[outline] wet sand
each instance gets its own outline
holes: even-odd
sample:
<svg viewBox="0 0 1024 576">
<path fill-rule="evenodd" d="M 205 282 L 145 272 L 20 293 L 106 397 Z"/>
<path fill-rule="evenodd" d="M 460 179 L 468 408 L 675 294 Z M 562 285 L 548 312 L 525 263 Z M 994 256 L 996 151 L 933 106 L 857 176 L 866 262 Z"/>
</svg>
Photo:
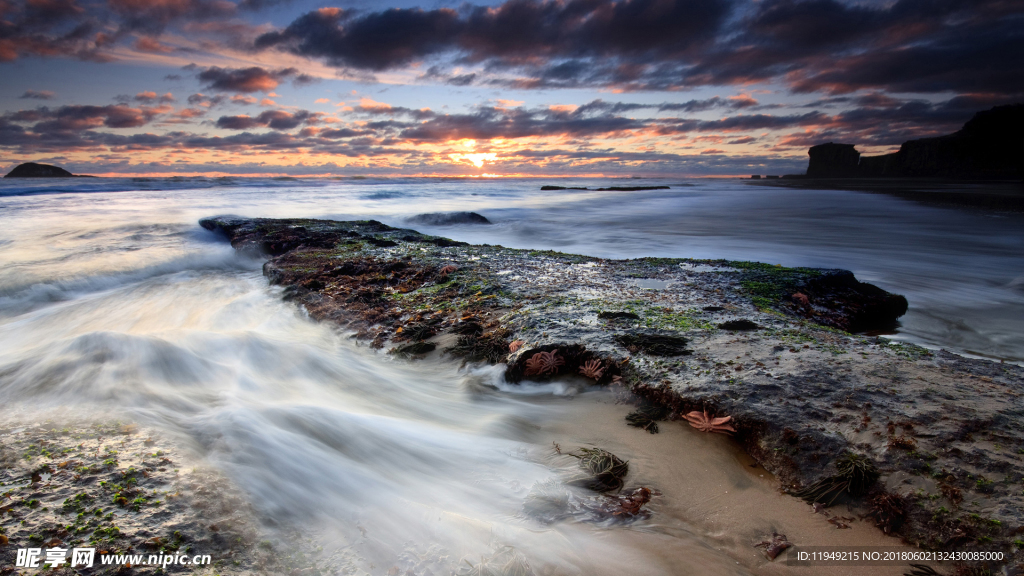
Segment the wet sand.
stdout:
<svg viewBox="0 0 1024 576">
<path fill-rule="evenodd" d="M 768 575 L 799 574 L 842 575 L 851 574 L 902 575 L 907 566 L 861 567 L 797 567 L 786 564 L 787 550 L 773 561 L 766 558 L 762 549 L 753 546 L 775 532 L 785 534 L 795 546 L 886 546 L 917 550 L 881 533 L 870 521 L 858 518 L 865 511 L 838 506 L 830 509 L 831 514 L 855 518 L 848 529 L 839 529 L 809 505 L 780 491 L 779 481 L 752 460 L 727 436 L 701 433 L 680 422 L 660 423 L 660 434 L 649 434 L 639 429 L 608 424 L 620 421 L 631 408 L 614 402 L 611 393 L 588 393 L 571 401 L 586 405 L 584 417 L 555 423 L 543 433 L 554 442 L 563 442 L 567 438 L 606 449 L 630 462 L 631 471 L 627 486 L 646 485 L 662 493 L 649 504 L 654 516 L 627 529 L 627 540 L 647 558 L 656 558 L 681 574 L 719 574 L 748 573 Z M 686 548 L 670 541 L 695 537 L 702 545 Z M 721 553 L 735 562 L 734 567 L 722 562 Z M 642 563 L 635 574 L 643 574 Z"/>
</svg>

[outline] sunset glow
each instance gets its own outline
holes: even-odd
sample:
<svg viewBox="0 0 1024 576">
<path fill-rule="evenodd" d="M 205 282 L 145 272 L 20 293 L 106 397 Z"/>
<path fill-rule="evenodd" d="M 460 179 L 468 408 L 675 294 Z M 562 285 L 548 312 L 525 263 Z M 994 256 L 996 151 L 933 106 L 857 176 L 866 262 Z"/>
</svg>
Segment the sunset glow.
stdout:
<svg viewBox="0 0 1024 576">
<path fill-rule="evenodd" d="M 992 55 L 1020 53 L 1022 16 L 996 0 L 924 8 L 926 3 L 773 1 L 769 2 L 604 0 L 588 4 L 582 16 L 570 1 L 538 0 L 420 6 L 410 1 L 353 10 L 344 1 L 328 8 L 304 2 L 164 0 L 158 3 L 115 0 L 34 0 L 1 4 L 0 69 L 5 80 L 0 88 L 0 165 L 8 169 L 25 160 L 65 165 L 77 173 L 129 175 L 182 174 L 480 175 L 480 170 L 509 175 L 724 175 L 803 172 L 809 146 L 830 141 L 851 142 L 864 154 L 891 152 L 905 140 L 953 132 L 977 110 L 1021 99 L 1021 60 Z M 978 46 L 953 60 L 940 56 L 964 41 Z"/>
</svg>

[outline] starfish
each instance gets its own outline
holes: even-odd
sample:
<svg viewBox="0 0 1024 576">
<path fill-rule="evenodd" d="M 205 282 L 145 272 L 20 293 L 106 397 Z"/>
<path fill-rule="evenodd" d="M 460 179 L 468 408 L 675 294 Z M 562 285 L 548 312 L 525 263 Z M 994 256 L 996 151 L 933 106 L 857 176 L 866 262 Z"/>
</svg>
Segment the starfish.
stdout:
<svg viewBox="0 0 1024 576">
<path fill-rule="evenodd" d="M 787 538 L 784 534 L 772 533 L 770 540 L 766 540 L 754 545 L 756 547 L 764 547 L 766 555 L 770 560 L 774 560 L 781 552 L 793 546 L 793 544 L 787 540 Z"/>
<path fill-rule="evenodd" d="M 617 502 L 619 509 L 612 512 L 612 516 L 635 516 L 641 513 L 642 506 L 648 503 L 651 499 L 652 492 L 649 488 L 641 487 L 635 490 L 629 495 L 616 497 Z"/>
<path fill-rule="evenodd" d="M 458 270 L 457 266 L 451 265 L 446 265 L 439 270 L 439 274 L 442 276 L 445 276 Z"/>
<path fill-rule="evenodd" d="M 810 307 L 809 299 L 804 293 L 797 292 L 791 295 L 791 299 L 800 307 L 805 309 Z"/>
<path fill-rule="evenodd" d="M 514 353 L 519 350 L 524 343 L 522 340 L 516 340 L 509 344 L 510 353 Z"/>
<path fill-rule="evenodd" d="M 549 373 L 553 374 L 558 372 L 559 367 L 565 363 L 564 359 L 557 355 L 558 349 L 548 352 L 538 352 L 526 361 L 526 366 L 525 375 L 541 375 Z"/>
<path fill-rule="evenodd" d="M 604 370 L 603 363 L 597 359 L 591 359 L 579 368 L 579 372 L 583 375 L 589 378 L 593 378 L 595 380 L 599 380 L 603 376 Z"/>
<path fill-rule="evenodd" d="M 731 416 L 719 417 L 714 418 L 710 417 L 705 408 L 704 412 L 694 411 L 683 416 L 689 422 L 692 427 L 704 432 L 710 432 L 727 433 L 736 431 L 731 425 L 727 424 L 732 418 Z"/>
</svg>

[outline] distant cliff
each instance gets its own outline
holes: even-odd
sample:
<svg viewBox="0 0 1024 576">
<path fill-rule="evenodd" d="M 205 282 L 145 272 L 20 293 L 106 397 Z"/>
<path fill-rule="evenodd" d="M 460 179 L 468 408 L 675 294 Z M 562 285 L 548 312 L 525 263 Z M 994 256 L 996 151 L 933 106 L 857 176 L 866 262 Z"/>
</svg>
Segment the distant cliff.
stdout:
<svg viewBox="0 0 1024 576">
<path fill-rule="evenodd" d="M 1024 179 L 1024 104 L 1013 104 L 979 112 L 958 131 L 950 135 L 906 141 L 897 152 L 879 156 L 860 156 L 852 144 L 827 143 L 811 147 L 809 151 L 810 160 L 806 176 L 816 178 L 883 177 L 889 178 L 914 177 L 964 178 L 971 179 Z"/>
</svg>

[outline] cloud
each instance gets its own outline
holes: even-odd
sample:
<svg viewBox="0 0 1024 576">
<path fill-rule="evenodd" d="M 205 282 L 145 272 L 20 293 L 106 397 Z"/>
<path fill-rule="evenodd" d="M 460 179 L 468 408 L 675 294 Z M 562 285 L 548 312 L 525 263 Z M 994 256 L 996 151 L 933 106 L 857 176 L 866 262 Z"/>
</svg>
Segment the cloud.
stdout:
<svg viewBox="0 0 1024 576">
<path fill-rule="evenodd" d="M 207 108 L 212 108 L 226 101 L 227 97 L 220 95 L 209 96 L 202 93 L 191 94 L 187 99 L 187 103 L 191 106 L 195 106 Z"/>
<path fill-rule="evenodd" d="M 57 133 L 78 132 L 101 127 L 112 128 L 131 128 L 143 126 L 160 114 L 169 111 L 163 108 L 135 107 L 119 104 L 103 106 L 64 106 L 54 109 L 43 107 L 6 114 L 2 118 L 8 122 L 23 124 L 33 124 L 32 131 L 36 133 Z"/>
<path fill-rule="evenodd" d="M 121 26 L 126 29 L 159 32 L 166 28 L 171 22 L 182 20 L 204 20 L 233 16 L 236 10 L 236 4 L 223 0 L 107 0 L 107 6 L 117 15 L 121 17 Z"/>
<path fill-rule="evenodd" d="M 54 98 L 55 96 L 54 92 L 50 91 L 45 91 L 27 90 L 18 98 L 23 99 L 29 99 L 48 100 Z"/>
<path fill-rule="evenodd" d="M 299 73 L 296 68 L 287 68 L 275 70 L 270 70 L 255 66 L 241 69 L 221 68 L 216 66 L 203 69 L 197 75 L 200 82 L 209 88 L 217 91 L 246 93 L 257 92 L 270 92 L 283 82 L 290 78 L 301 83 L 306 83 L 310 82 L 310 77 Z"/>
<path fill-rule="evenodd" d="M 897 2 L 852 3 L 835 0 L 766 0 L 748 4 L 719 0 L 507 0 L 501 4 L 427 10 L 396 8 L 369 12 L 327 7 L 301 15 L 286 27 L 257 36 L 254 45 L 258 50 L 276 49 L 319 60 L 348 71 L 380 71 L 406 67 L 430 59 L 437 60 L 420 79 L 456 85 L 490 85 L 526 89 L 610 86 L 622 90 L 674 90 L 711 85 L 730 85 L 777 81 L 799 92 L 823 91 L 839 94 L 868 88 L 893 92 L 981 92 L 1022 95 L 1019 79 L 1024 73 L 1024 59 L 1006 57 L 1024 52 L 1024 12 L 1021 0 L 901 0 Z M 751 97 L 734 97 L 736 107 L 757 105 Z M 454 65 L 462 72 L 445 72 Z"/>
<path fill-rule="evenodd" d="M 501 89 L 611 88 L 617 91 L 677 91 L 705 86 L 744 86 L 770 82 L 794 92 L 826 94 L 834 98 L 866 91 L 877 93 L 985 94 L 1024 99 L 1024 59 L 1011 57 L 1024 52 L 1024 0 L 760 0 L 752 3 L 729 0 L 507 0 L 484 4 L 459 4 L 457 8 L 324 8 L 300 14 L 282 27 L 251 24 L 248 12 L 272 8 L 285 2 L 267 0 L 0 0 L 0 62 L 30 57 L 109 61 L 124 50 L 135 50 L 137 58 L 150 58 L 183 50 L 160 40 L 165 33 L 196 40 L 201 50 L 213 54 L 242 49 L 275 50 L 325 62 L 347 78 L 372 78 L 376 72 L 399 69 L 414 71 L 422 82 Z M 291 68 L 276 69 L 265 65 L 246 68 L 197 68 L 205 90 L 241 93 L 267 92 L 286 80 L 301 85 L 316 79 Z M 751 96 L 739 95 L 716 102 L 704 99 L 675 103 L 678 108 L 659 111 L 695 113 L 703 109 L 768 110 L 779 104 L 761 106 Z"/>
<path fill-rule="evenodd" d="M 138 92 L 132 99 L 135 101 L 150 104 L 158 102 L 161 103 L 171 103 L 175 102 L 173 94 L 169 92 L 159 96 L 153 91 Z"/>
<path fill-rule="evenodd" d="M 972 93 L 940 102 L 900 98 L 872 92 L 841 97 L 848 108 L 830 114 L 817 110 L 785 114 L 749 113 L 754 106 L 742 98 L 718 98 L 709 109 L 726 111 L 720 118 L 706 119 L 678 111 L 660 111 L 662 105 L 596 100 L 579 106 L 561 105 L 529 107 L 518 101 L 488 101 L 464 112 L 448 114 L 407 108 L 366 99 L 355 104 L 339 118 L 324 113 L 290 109 L 263 110 L 258 114 L 225 115 L 201 123 L 227 132 L 227 136 L 213 136 L 171 126 L 198 124 L 213 106 L 252 96 L 191 94 L 187 99 L 189 107 L 177 110 L 154 92 L 140 92 L 125 103 L 103 106 L 39 107 L 0 115 L 0 151 L 28 155 L 81 153 L 96 157 L 105 154 L 167 155 L 178 159 L 188 153 L 226 152 L 225 162 L 248 162 L 250 157 L 261 155 L 272 164 L 290 156 L 306 158 L 322 154 L 351 158 L 375 158 L 399 172 L 407 168 L 416 172 L 443 170 L 455 153 L 463 164 L 468 154 L 495 155 L 488 165 L 495 170 L 528 173 L 579 172 L 582 165 L 595 172 L 629 170 L 641 164 L 649 173 L 780 173 L 800 171 L 806 164 L 806 147 L 831 140 L 873 146 L 891 146 L 912 138 L 954 132 L 980 105 L 1001 104 L 1005 96 Z M 704 112 L 710 98 L 677 103 Z M 160 133 L 139 133 L 146 124 L 163 128 Z M 749 155 L 755 146 L 776 156 Z M 628 117 L 635 110 L 648 111 L 646 117 Z M 461 144 L 469 139 L 477 143 L 470 149 Z M 739 154 L 727 146 L 747 146 Z"/>
<path fill-rule="evenodd" d="M 144 52 L 159 54 L 173 52 L 174 48 L 161 43 L 155 39 L 147 36 L 143 36 L 138 39 L 135 44 L 135 49 Z"/>
<path fill-rule="evenodd" d="M 235 116 L 221 116 L 216 123 L 216 127 L 231 130 L 248 130 L 260 127 L 268 127 L 274 130 L 285 131 L 295 128 L 303 124 L 310 125 L 319 123 L 324 113 L 302 110 L 293 113 L 281 110 L 264 111 L 254 118 L 247 115 Z"/>
<path fill-rule="evenodd" d="M 429 10 L 392 8 L 378 12 L 364 13 L 336 8 L 324 8 L 302 15 L 283 30 L 266 33 L 257 38 L 255 45 L 259 49 L 278 48 L 309 57 L 323 58 L 335 66 L 380 71 L 405 65 L 415 60 L 443 52 L 458 52 L 466 61 L 477 62 L 493 59 L 508 63 L 539 57 L 617 56 L 662 59 L 681 55 L 694 46 L 711 39 L 729 15 L 729 2 L 722 0 L 687 1 L 683 0 L 509 0 L 497 6 L 468 6 L 458 11 L 447 8 Z"/>
<path fill-rule="evenodd" d="M 752 143 L 758 140 L 757 138 L 749 136 L 745 136 L 747 137 L 743 137 L 733 140 L 726 142 L 731 145 L 739 145 Z"/>
</svg>

